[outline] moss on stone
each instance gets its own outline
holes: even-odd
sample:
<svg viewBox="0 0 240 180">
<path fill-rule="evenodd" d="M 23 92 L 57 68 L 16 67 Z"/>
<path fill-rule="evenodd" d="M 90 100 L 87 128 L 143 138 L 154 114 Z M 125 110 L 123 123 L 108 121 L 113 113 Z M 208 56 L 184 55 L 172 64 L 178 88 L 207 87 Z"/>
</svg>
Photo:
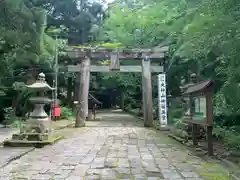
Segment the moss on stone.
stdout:
<svg viewBox="0 0 240 180">
<path fill-rule="evenodd" d="M 124 173 L 122 173 L 116 172 L 116 177 L 117 179 L 121 179 L 124 178 Z"/>
<path fill-rule="evenodd" d="M 207 180 L 229 180 L 229 177 L 226 175 L 220 174 L 222 173 L 207 172 L 203 172 L 199 173 L 199 175 Z"/>
<path fill-rule="evenodd" d="M 117 168 L 119 166 L 118 163 L 118 158 L 115 162 L 115 167 Z"/>
<path fill-rule="evenodd" d="M 5 140 L 4 142 L 4 146 L 17 147 L 35 147 L 40 148 L 45 146 L 46 145 L 52 144 L 56 142 L 61 139 L 63 139 L 63 136 L 56 136 L 58 137 L 54 137 L 47 139 L 49 140 L 39 141 L 35 141 L 19 140 Z"/>
<path fill-rule="evenodd" d="M 123 47 L 121 43 L 102 43 L 104 44 L 99 44 L 98 47 L 101 48 L 105 48 L 112 49 L 121 48 Z M 86 46 L 82 45 L 79 45 L 75 46 L 69 46 L 76 49 L 87 49 L 94 48 L 94 46 L 92 45 L 84 45 Z"/>
<path fill-rule="evenodd" d="M 217 164 L 205 162 L 200 165 L 199 174 L 202 177 L 207 180 L 229 180 L 229 176 L 225 173 L 224 169 L 223 169 L 219 166 Z"/>
<path fill-rule="evenodd" d="M 130 178 L 131 180 L 131 175 L 126 173 L 122 173 L 116 172 L 116 178 L 119 179 Z"/>
<path fill-rule="evenodd" d="M 210 163 L 202 163 L 200 166 L 200 167 L 205 169 L 212 168 L 216 168 L 216 164 Z"/>
<path fill-rule="evenodd" d="M 187 163 L 189 162 L 185 159 L 185 160 L 180 161 L 183 163 Z"/>
</svg>

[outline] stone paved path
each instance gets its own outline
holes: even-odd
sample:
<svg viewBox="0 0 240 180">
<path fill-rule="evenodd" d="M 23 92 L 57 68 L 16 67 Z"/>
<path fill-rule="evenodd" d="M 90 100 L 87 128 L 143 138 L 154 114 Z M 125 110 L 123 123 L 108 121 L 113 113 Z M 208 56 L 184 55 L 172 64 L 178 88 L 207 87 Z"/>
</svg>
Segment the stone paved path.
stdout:
<svg viewBox="0 0 240 180">
<path fill-rule="evenodd" d="M 12 134 L 17 133 L 20 131 L 16 129 L 8 128 L 0 127 L 0 143 L 4 143 L 2 142 L 7 138 L 11 138 L 12 136 Z"/>
<path fill-rule="evenodd" d="M 38 180 L 42 179 L 67 180 L 94 180 L 101 179 L 105 180 L 124 179 L 134 179 L 139 180 L 143 179 L 154 180 L 164 179 L 173 180 L 196 180 L 207 179 L 212 180 L 216 179 L 223 180 L 229 180 L 226 170 L 219 165 L 212 163 L 208 163 L 197 157 L 192 155 L 184 148 L 179 145 L 175 142 L 156 131 L 142 127 L 141 123 L 131 116 L 123 113 L 101 113 L 102 118 L 102 122 L 88 122 L 86 128 L 74 129 L 75 132 L 65 139 L 60 141 L 54 145 L 35 150 L 18 160 L 14 161 L 0 171 L 0 179 L 8 180 L 9 179 L 27 179 Z M 70 127 L 68 131 L 74 131 Z"/>
<path fill-rule="evenodd" d="M 0 147 L 0 168 L 3 167 L 11 161 L 18 158 L 27 153 L 28 153 L 28 152 L 33 150 L 33 148 L 29 147 L 24 147 L 26 148 L 22 147 L 16 148 Z M 1 178 L 1 174 L 0 176 Z"/>
</svg>

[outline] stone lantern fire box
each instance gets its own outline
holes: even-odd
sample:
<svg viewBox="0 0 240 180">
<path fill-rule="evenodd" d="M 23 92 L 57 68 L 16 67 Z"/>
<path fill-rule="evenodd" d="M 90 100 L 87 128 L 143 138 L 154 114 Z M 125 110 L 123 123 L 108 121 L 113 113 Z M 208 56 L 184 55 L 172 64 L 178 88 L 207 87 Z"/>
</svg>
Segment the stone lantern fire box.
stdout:
<svg viewBox="0 0 240 180">
<path fill-rule="evenodd" d="M 54 137 L 52 132 L 51 129 L 51 119 L 45 111 L 44 106 L 51 103 L 51 99 L 45 96 L 45 92 L 55 90 L 49 86 L 45 80 L 45 74 L 41 73 L 40 73 L 36 82 L 31 85 L 26 86 L 35 96 L 30 98 L 29 101 L 31 103 L 35 106 L 33 110 L 30 114 L 29 118 L 26 122 L 26 125 L 21 129 L 19 134 L 13 134 L 11 140 L 8 140 L 8 139 L 4 141 L 4 146 L 28 146 L 43 147 L 44 145 L 51 144 L 58 140 L 62 138 L 62 136 Z"/>
</svg>

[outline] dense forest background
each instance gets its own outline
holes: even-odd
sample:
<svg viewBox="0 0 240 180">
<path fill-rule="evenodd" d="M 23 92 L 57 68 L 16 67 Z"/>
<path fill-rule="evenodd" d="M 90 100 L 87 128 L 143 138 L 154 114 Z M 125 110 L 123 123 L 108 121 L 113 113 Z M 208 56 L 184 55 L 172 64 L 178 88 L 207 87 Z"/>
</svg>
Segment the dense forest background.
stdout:
<svg viewBox="0 0 240 180">
<path fill-rule="evenodd" d="M 169 51 L 164 59 L 167 76 L 168 95 L 172 97 L 169 101 L 174 101 L 174 97 L 180 96 L 180 87 L 182 78 L 187 83 L 192 73 L 196 73 L 200 80 L 211 79 L 215 81 L 214 94 L 214 109 L 215 135 L 221 138 L 227 138 L 226 142 L 232 147 L 240 149 L 240 60 L 240 53 L 238 49 L 240 45 L 240 2 L 233 0 L 141 0 L 137 1 L 131 0 L 119 0 L 109 4 L 84 0 L 0 0 L 0 58 L 1 62 L 0 69 L 0 114 L 2 122 L 13 122 L 13 114 L 21 117 L 25 115 L 28 106 L 27 99 L 29 94 L 22 84 L 33 82 L 39 72 L 44 72 L 47 76 L 47 80 L 50 85 L 54 85 L 54 61 L 56 54 L 56 50 L 58 46 L 60 68 L 58 77 L 59 81 L 59 97 L 67 96 L 68 80 L 76 77 L 64 71 L 64 62 L 72 63 L 69 58 L 64 52 L 64 48 L 68 45 L 83 45 L 107 43 L 119 43 L 125 47 L 154 47 L 160 45 L 169 45 Z M 97 73 L 91 76 L 91 93 L 106 103 L 106 93 L 108 97 L 108 101 L 116 104 L 120 104 L 120 97 L 124 97 L 125 107 L 133 109 L 141 109 L 141 75 L 133 73 L 124 74 L 116 73 L 103 74 Z M 170 107 L 170 122 L 174 124 L 176 119 L 180 120 L 181 108 L 176 105 L 175 109 Z M 157 98 L 156 76 L 153 76 L 153 98 Z"/>
</svg>

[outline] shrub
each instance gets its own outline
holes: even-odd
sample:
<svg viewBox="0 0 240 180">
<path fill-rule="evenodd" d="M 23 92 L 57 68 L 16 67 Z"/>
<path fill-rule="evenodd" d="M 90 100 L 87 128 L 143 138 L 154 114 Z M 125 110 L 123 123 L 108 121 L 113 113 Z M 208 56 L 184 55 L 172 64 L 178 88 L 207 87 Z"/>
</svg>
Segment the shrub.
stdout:
<svg viewBox="0 0 240 180">
<path fill-rule="evenodd" d="M 4 108 L 4 118 L 3 123 L 5 126 L 9 126 L 13 127 L 18 128 L 20 127 L 22 122 L 22 118 L 20 118 L 14 115 L 14 109 L 11 107 L 6 107 L 8 108 Z"/>
<path fill-rule="evenodd" d="M 184 124 L 182 119 L 174 118 L 173 121 L 173 126 L 177 129 L 185 129 L 186 125 Z"/>
<path fill-rule="evenodd" d="M 65 106 L 61 106 L 61 113 L 60 117 L 57 118 L 57 120 L 59 120 L 66 119 L 64 120 L 73 119 L 75 115 L 75 114 L 72 110 L 71 108 Z"/>
<path fill-rule="evenodd" d="M 224 136 L 224 141 L 227 146 L 233 149 L 240 150 L 240 135 L 238 134 L 233 133 L 229 135 L 225 137 Z"/>
<path fill-rule="evenodd" d="M 168 115 L 169 113 L 169 124 L 175 123 L 176 119 L 181 119 L 182 118 L 184 113 L 183 108 L 175 108 L 175 109 L 170 107 L 169 110 Z"/>
<path fill-rule="evenodd" d="M 230 148 L 240 150 L 240 135 L 238 131 L 235 131 L 239 129 L 239 127 L 234 127 L 234 126 L 230 128 L 223 127 L 217 126 L 215 126 L 213 130 L 213 135 L 219 139 L 222 139 L 226 145 Z"/>
</svg>

